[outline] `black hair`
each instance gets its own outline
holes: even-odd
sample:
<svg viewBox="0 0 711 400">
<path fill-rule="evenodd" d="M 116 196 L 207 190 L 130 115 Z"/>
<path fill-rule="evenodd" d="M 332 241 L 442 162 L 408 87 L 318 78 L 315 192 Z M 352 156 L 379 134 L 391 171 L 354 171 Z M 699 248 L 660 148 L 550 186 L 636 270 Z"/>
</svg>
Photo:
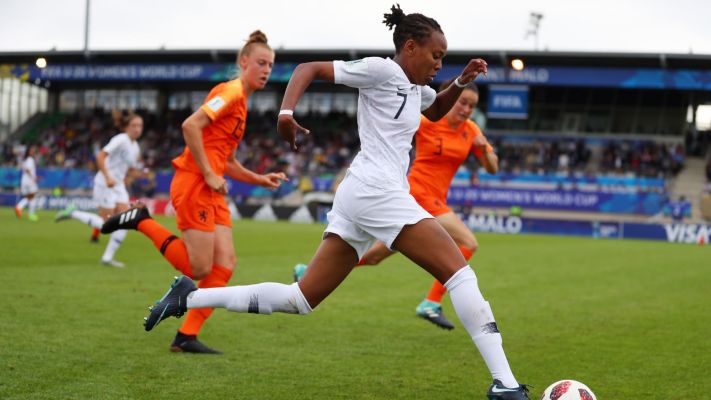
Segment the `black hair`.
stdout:
<svg viewBox="0 0 711 400">
<path fill-rule="evenodd" d="M 31 148 L 35 148 L 36 150 L 37 146 L 33 143 L 29 144 L 27 144 L 25 149 L 23 161 L 29 157 Z"/>
<path fill-rule="evenodd" d="M 442 83 L 438 88 L 438 92 L 440 92 L 446 89 L 455 81 L 456 77 L 447 80 Z M 471 90 L 476 93 L 479 94 L 479 92 L 478 88 L 474 82 L 475 81 L 471 81 L 465 88 L 465 90 Z"/>
<path fill-rule="evenodd" d="M 391 7 L 391 13 L 385 13 L 383 22 L 391 31 L 394 27 L 393 40 L 396 50 L 396 55 L 407 40 L 412 39 L 422 44 L 426 39 L 428 39 L 433 31 L 443 32 L 437 21 L 431 18 L 418 13 L 407 14 L 401 9 L 399 4 L 396 4 Z"/>
</svg>

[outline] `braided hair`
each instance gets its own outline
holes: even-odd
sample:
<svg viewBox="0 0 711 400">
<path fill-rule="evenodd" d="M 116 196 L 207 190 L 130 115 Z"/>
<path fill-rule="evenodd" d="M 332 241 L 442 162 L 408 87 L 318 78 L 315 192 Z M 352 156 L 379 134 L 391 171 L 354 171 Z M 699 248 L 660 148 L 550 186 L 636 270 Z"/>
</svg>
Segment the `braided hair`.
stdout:
<svg viewBox="0 0 711 400">
<path fill-rule="evenodd" d="M 412 39 L 422 44 L 426 39 L 428 39 L 433 31 L 443 32 L 437 21 L 420 13 L 405 14 L 398 3 L 391 7 L 390 13 L 385 13 L 383 22 L 391 31 L 394 27 L 393 40 L 397 55 L 401 48 L 407 40 Z"/>
</svg>

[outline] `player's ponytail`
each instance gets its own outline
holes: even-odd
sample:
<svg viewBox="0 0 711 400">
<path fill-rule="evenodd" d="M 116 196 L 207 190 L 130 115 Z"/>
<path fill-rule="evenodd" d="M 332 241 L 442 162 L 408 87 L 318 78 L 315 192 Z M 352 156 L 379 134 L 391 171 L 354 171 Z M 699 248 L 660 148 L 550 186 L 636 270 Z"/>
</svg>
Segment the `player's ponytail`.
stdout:
<svg viewBox="0 0 711 400">
<path fill-rule="evenodd" d="M 393 36 L 393 40 L 396 50 L 396 55 L 407 40 L 412 39 L 422 44 L 426 39 L 428 39 L 433 30 L 443 33 L 441 28 L 437 21 L 433 19 L 418 13 L 409 14 L 405 14 L 398 4 L 391 6 L 390 13 L 385 13 L 383 22 L 390 30 L 394 29 Z"/>
<path fill-rule="evenodd" d="M 238 56 L 238 60 L 243 56 L 249 56 L 255 46 L 262 46 L 270 50 L 272 50 L 268 43 L 267 36 L 263 32 L 259 30 L 254 30 L 250 35 L 248 39 L 245 44 L 239 52 Z"/>
<path fill-rule="evenodd" d="M 391 13 L 385 13 L 383 23 L 387 26 L 390 31 L 399 24 L 405 19 L 406 15 L 402 9 L 401 9 L 399 4 L 396 4 L 391 7 Z"/>
</svg>

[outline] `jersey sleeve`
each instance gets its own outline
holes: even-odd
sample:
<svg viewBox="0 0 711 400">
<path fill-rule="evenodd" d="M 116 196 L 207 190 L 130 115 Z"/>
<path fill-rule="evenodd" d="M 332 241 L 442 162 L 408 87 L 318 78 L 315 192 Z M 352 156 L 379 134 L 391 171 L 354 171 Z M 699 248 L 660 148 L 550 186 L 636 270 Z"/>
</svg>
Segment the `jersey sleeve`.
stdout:
<svg viewBox="0 0 711 400">
<path fill-rule="evenodd" d="M 334 73 L 334 82 L 340 84 L 359 89 L 373 87 L 388 80 L 396 73 L 393 69 L 391 64 L 384 59 L 377 57 L 369 57 L 351 61 L 333 61 Z"/>
<path fill-rule="evenodd" d="M 426 86 L 422 86 L 421 93 L 421 112 L 427 109 L 433 104 L 436 99 L 437 94 L 436 91 L 429 86 L 425 85 Z"/>
<path fill-rule="evenodd" d="M 202 110 L 207 114 L 211 121 L 217 120 L 228 114 L 232 104 L 238 101 L 243 95 L 242 89 L 229 85 L 224 85 L 213 90 L 209 95 L 205 102 L 200 108 Z"/>
<path fill-rule="evenodd" d="M 110 154 L 111 153 L 122 146 L 125 145 L 127 137 L 126 135 L 115 135 L 109 142 L 109 143 L 102 148 L 103 151 Z"/>
</svg>

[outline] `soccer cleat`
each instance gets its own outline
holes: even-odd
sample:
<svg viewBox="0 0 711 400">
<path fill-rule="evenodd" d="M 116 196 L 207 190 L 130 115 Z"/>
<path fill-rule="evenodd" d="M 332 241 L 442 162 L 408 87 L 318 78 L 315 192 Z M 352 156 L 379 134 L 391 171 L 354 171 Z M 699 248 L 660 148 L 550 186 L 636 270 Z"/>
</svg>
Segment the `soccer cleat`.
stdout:
<svg viewBox="0 0 711 400">
<path fill-rule="evenodd" d="M 489 388 L 487 392 L 487 398 L 490 400 L 530 400 L 528 394 L 529 390 L 527 385 L 522 384 L 517 388 L 507 388 L 498 380 L 494 380 L 493 384 Z"/>
<path fill-rule="evenodd" d="M 197 289 L 193 281 L 186 276 L 181 276 L 176 278 L 174 282 L 164 296 L 150 309 L 150 313 L 148 317 L 144 318 L 144 326 L 146 331 L 150 331 L 159 323 L 163 320 L 171 316 L 180 317 L 187 311 L 187 295 Z"/>
<path fill-rule="evenodd" d="M 418 317 L 422 318 L 438 326 L 443 329 L 450 330 L 454 329 L 454 325 L 444 317 L 441 305 L 437 303 L 427 300 L 423 300 L 416 309 L 416 313 Z"/>
<path fill-rule="evenodd" d="M 122 262 L 115 260 L 111 259 L 113 260 L 101 260 L 102 265 L 110 267 L 119 268 L 124 268 L 125 266 L 126 265 Z"/>
<path fill-rule="evenodd" d="M 145 219 L 151 218 L 148 210 L 145 205 L 141 203 L 137 203 L 136 205 L 128 210 L 110 217 L 103 225 L 101 229 L 101 233 L 106 234 L 123 229 L 129 229 L 136 230 L 140 222 Z"/>
<path fill-rule="evenodd" d="M 223 354 L 222 352 L 211 348 L 207 346 L 198 340 L 196 335 L 185 335 L 179 332 L 178 332 L 174 340 L 171 345 L 170 350 L 172 352 L 197 353 L 200 354 L 214 354 L 216 355 Z"/>
<path fill-rule="evenodd" d="M 28 220 L 32 222 L 37 222 L 39 219 L 38 215 L 33 213 L 28 215 Z"/>
<path fill-rule="evenodd" d="M 76 206 L 73 204 L 69 204 L 62 210 L 57 213 L 54 218 L 54 222 L 58 222 L 72 218 L 71 217 L 71 213 L 76 210 Z"/>
<path fill-rule="evenodd" d="M 15 214 L 18 219 L 21 219 L 22 217 L 22 209 L 18 208 L 20 207 L 15 207 Z"/>
<path fill-rule="evenodd" d="M 308 267 L 306 264 L 305 264 L 300 263 L 295 265 L 293 274 L 294 280 L 294 282 L 299 282 L 305 273 Z"/>
</svg>

